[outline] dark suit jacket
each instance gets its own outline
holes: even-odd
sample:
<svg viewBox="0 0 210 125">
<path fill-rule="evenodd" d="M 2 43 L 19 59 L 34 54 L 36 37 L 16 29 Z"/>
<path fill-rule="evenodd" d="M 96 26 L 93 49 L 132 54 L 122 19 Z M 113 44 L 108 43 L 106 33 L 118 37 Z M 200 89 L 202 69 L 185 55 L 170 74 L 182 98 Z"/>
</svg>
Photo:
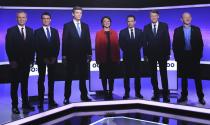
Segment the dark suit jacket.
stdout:
<svg viewBox="0 0 210 125">
<path fill-rule="evenodd" d="M 74 62 L 81 61 L 86 61 L 87 57 L 87 55 L 92 55 L 91 41 L 90 37 L 90 33 L 88 25 L 82 22 L 81 23 L 81 39 L 79 36 L 75 25 L 73 21 L 70 22 L 65 24 L 64 25 L 63 31 L 62 44 L 62 56 L 66 56 L 68 61 L 69 60 Z"/>
<path fill-rule="evenodd" d="M 144 55 L 150 57 L 159 56 L 157 57 L 162 57 L 169 56 L 170 54 L 170 46 L 171 46 L 169 33 L 168 29 L 168 25 L 166 23 L 160 22 L 159 22 L 157 34 L 155 37 L 152 30 L 152 26 L 151 23 L 145 26 L 144 27 Z"/>
<path fill-rule="evenodd" d="M 128 28 L 124 28 L 126 29 L 121 30 L 119 36 L 119 41 L 120 47 L 123 52 L 123 60 L 126 61 L 139 61 L 141 60 L 141 56 L 140 51 L 141 47 L 143 47 L 143 33 L 141 29 L 135 28 L 135 39 L 133 40 L 130 39 L 130 36 Z"/>
<path fill-rule="evenodd" d="M 201 32 L 199 28 L 195 26 L 192 25 L 191 28 L 191 45 L 193 56 L 196 58 L 194 59 L 200 60 L 202 58 L 203 52 L 203 41 Z M 176 28 L 174 32 L 173 41 L 173 45 L 172 43 L 174 55 L 176 61 L 178 61 L 182 59 L 183 57 L 182 58 L 183 53 L 185 50 L 185 42 L 183 26 L 179 26 L 181 27 Z"/>
<path fill-rule="evenodd" d="M 33 30 L 30 28 L 26 26 L 26 40 L 24 40 L 18 28 L 18 26 L 13 26 L 7 30 L 6 39 L 6 51 L 9 61 L 15 61 L 19 63 L 30 63 L 34 61 L 35 48 L 34 45 L 34 37 Z"/>
<path fill-rule="evenodd" d="M 57 58 L 59 53 L 60 47 L 60 41 L 58 31 L 54 28 L 50 27 L 51 29 L 51 37 L 50 41 L 48 41 L 47 36 L 45 34 L 43 27 L 40 28 L 36 30 L 35 30 L 34 34 L 36 49 L 37 63 L 43 62 L 44 58 L 50 58 L 54 57 Z"/>
</svg>

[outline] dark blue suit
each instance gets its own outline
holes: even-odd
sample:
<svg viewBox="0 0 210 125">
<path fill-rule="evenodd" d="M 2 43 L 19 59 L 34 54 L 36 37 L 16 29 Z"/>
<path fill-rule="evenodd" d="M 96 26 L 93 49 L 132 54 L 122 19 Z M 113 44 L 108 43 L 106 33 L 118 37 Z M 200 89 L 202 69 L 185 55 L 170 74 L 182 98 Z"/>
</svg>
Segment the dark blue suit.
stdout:
<svg viewBox="0 0 210 125">
<path fill-rule="evenodd" d="M 38 90 L 39 100 L 41 104 L 43 104 L 44 98 L 45 89 L 44 85 L 46 70 L 46 65 L 48 68 L 48 91 L 49 101 L 50 103 L 54 101 L 54 82 L 53 77 L 55 67 L 57 62 L 57 58 L 59 53 L 60 47 L 60 41 L 58 31 L 54 28 L 50 27 L 51 35 L 49 41 L 44 31 L 44 28 L 42 27 L 38 29 L 36 29 L 34 34 L 35 34 L 36 53 L 37 54 L 36 59 L 38 66 L 39 77 L 38 80 Z M 56 61 L 52 64 L 46 64 L 46 62 L 44 62 L 44 59 L 51 60 L 52 58 L 56 58 Z"/>
<path fill-rule="evenodd" d="M 151 69 L 151 80 L 153 87 L 154 93 L 155 95 L 159 95 L 158 81 L 157 78 L 157 62 L 159 63 L 161 78 L 163 90 L 163 97 L 166 98 L 167 98 L 169 93 L 168 86 L 167 67 L 167 60 L 168 60 L 170 56 L 170 52 L 171 46 L 169 33 L 167 24 L 162 22 L 159 22 L 159 23 L 156 36 L 154 35 L 151 23 L 145 26 L 144 29 L 144 55 L 148 57 L 148 59 Z"/>
<path fill-rule="evenodd" d="M 123 52 L 123 60 L 125 69 L 124 84 L 125 91 L 125 95 L 129 95 L 130 90 L 129 79 L 130 77 L 134 77 L 135 79 L 135 85 L 136 95 L 140 95 L 140 90 L 141 86 L 140 81 L 140 73 L 139 64 L 141 60 L 141 55 L 140 50 L 143 46 L 143 33 L 141 29 L 135 28 L 135 38 L 133 39 L 131 39 L 131 35 L 129 34 L 129 30 L 130 29 L 126 28 L 122 30 L 121 29 L 119 36 L 119 41 L 120 47 Z"/>
<path fill-rule="evenodd" d="M 13 26 L 7 30 L 6 39 L 6 51 L 8 58 L 10 62 L 16 62 L 18 66 L 17 67 L 12 69 L 12 75 L 13 81 L 11 84 L 11 91 L 12 105 L 13 107 L 17 107 L 18 105 L 18 95 L 17 93 L 18 89 L 18 85 L 20 81 L 21 83 L 21 87 L 22 103 L 23 105 L 27 105 L 29 104 L 28 99 L 28 80 L 30 69 L 30 65 L 34 60 L 34 49 L 35 51 L 34 43 L 34 39 L 33 30 L 30 28 L 26 26 L 26 37 L 25 41 L 23 37 L 22 37 L 20 32 L 18 26 Z"/>
<path fill-rule="evenodd" d="M 90 37 L 90 33 L 88 25 L 82 22 L 81 23 L 81 36 L 80 38 L 76 28 L 76 27 L 73 21 L 70 22 L 65 24 L 64 25 L 63 31 L 62 46 L 62 56 L 65 56 L 67 61 L 67 74 L 68 74 L 65 85 L 65 99 L 69 99 L 71 94 L 71 89 L 72 77 L 75 72 L 78 71 L 80 81 L 80 85 L 81 97 L 83 99 L 87 97 L 86 78 L 88 69 L 87 57 L 88 55 L 92 55 L 91 41 Z"/>
</svg>

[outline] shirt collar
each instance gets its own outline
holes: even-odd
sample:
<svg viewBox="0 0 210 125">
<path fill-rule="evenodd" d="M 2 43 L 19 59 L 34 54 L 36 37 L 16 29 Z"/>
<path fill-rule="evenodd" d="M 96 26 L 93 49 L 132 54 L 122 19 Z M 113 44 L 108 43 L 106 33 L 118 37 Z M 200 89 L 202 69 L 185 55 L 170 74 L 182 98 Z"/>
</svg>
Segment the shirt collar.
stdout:
<svg viewBox="0 0 210 125">
<path fill-rule="evenodd" d="M 183 27 L 183 28 L 187 29 L 192 27 L 191 26 L 190 24 L 187 28 L 184 24 Z"/>
<path fill-rule="evenodd" d="M 25 25 L 23 26 L 18 25 L 18 27 L 19 29 L 24 28 L 25 30 Z"/>
<path fill-rule="evenodd" d="M 156 28 L 159 24 L 159 21 L 155 22 L 157 23 L 152 23 L 151 22 L 152 26 L 156 25 Z"/>
<path fill-rule="evenodd" d="M 128 29 L 130 32 L 132 28 L 134 32 L 135 28 L 135 27 L 131 28 L 128 28 Z"/>
<path fill-rule="evenodd" d="M 81 21 L 79 21 L 79 22 L 74 19 L 73 20 L 74 24 L 78 24 L 77 23 L 81 24 Z"/>
<path fill-rule="evenodd" d="M 49 28 L 50 30 L 50 26 L 43 26 L 44 29 Z"/>
</svg>

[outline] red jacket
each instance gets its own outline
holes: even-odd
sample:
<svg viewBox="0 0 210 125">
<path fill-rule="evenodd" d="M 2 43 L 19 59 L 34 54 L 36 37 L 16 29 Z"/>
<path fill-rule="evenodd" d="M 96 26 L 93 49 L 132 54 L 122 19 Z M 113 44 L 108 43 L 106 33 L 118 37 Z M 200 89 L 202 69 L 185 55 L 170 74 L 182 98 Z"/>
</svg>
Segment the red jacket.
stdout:
<svg viewBox="0 0 210 125">
<path fill-rule="evenodd" d="M 102 63 L 106 63 L 107 61 L 107 41 L 108 41 L 104 30 L 103 29 L 101 30 L 96 33 L 96 37 L 95 41 L 96 41 L 95 45 L 96 61 L 98 64 Z M 120 52 L 118 39 L 118 35 L 116 31 L 112 30 L 110 30 L 110 38 L 111 52 L 111 56 L 112 62 L 118 63 L 120 60 Z"/>
</svg>

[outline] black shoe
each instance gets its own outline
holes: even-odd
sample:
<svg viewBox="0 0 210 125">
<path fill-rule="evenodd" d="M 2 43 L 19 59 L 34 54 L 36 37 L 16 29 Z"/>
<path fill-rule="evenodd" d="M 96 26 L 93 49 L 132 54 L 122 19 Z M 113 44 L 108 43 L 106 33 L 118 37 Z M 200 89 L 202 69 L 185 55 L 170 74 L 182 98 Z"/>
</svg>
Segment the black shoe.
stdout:
<svg viewBox="0 0 210 125">
<path fill-rule="evenodd" d="M 84 101 L 91 101 L 90 97 L 89 99 L 88 96 L 84 96 L 84 98 L 82 95 L 81 100 Z"/>
<path fill-rule="evenodd" d="M 20 112 L 18 108 L 19 107 L 12 107 L 12 113 L 16 114 L 20 114 Z"/>
<path fill-rule="evenodd" d="M 25 104 L 27 105 L 22 105 L 22 108 L 28 110 L 35 110 L 35 108 L 29 104 Z"/>
<path fill-rule="evenodd" d="M 206 103 L 204 99 L 199 99 L 199 103 L 203 105 L 207 104 Z"/>
<path fill-rule="evenodd" d="M 108 98 L 109 100 L 113 100 L 113 95 L 112 91 L 109 91 L 108 94 Z"/>
<path fill-rule="evenodd" d="M 187 101 L 187 97 L 181 97 L 176 101 L 179 103 L 181 103 Z"/>
<path fill-rule="evenodd" d="M 54 101 L 50 101 L 49 104 L 50 107 L 58 107 L 58 104 Z"/>
<path fill-rule="evenodd" d="M 136 94 L 136 98 L 141 99 L 143 99 L 143 96 L 140 94 Z"/>
<path fill-rule="evenodd" d="M 70 99 L 64 99 L 63 104 L 66 105 L 70 103 L 69 100 Z"/>
<path fill-rule="evenodd" d="M 124 100 L 129 99 L 129 94 L 125 94 L 123 97 Z"/>
<path fill-rule="evenodd" d="M 163 97 L 163 102 L 169 103 L 170 101 L 171 100 L 167 97 L 165 97 L 164 99 Z"/>
<path fill-rule="evenodd" d="M 154 101 L 159 101 L 160 97 L 159 95 L 155 95 L 150 99 Z"/>
<path fill-rule="evenodd" d="M 43 109 L 43 103 L 40 103 L 38 106 L 39 109 Z"/>
</svg>

